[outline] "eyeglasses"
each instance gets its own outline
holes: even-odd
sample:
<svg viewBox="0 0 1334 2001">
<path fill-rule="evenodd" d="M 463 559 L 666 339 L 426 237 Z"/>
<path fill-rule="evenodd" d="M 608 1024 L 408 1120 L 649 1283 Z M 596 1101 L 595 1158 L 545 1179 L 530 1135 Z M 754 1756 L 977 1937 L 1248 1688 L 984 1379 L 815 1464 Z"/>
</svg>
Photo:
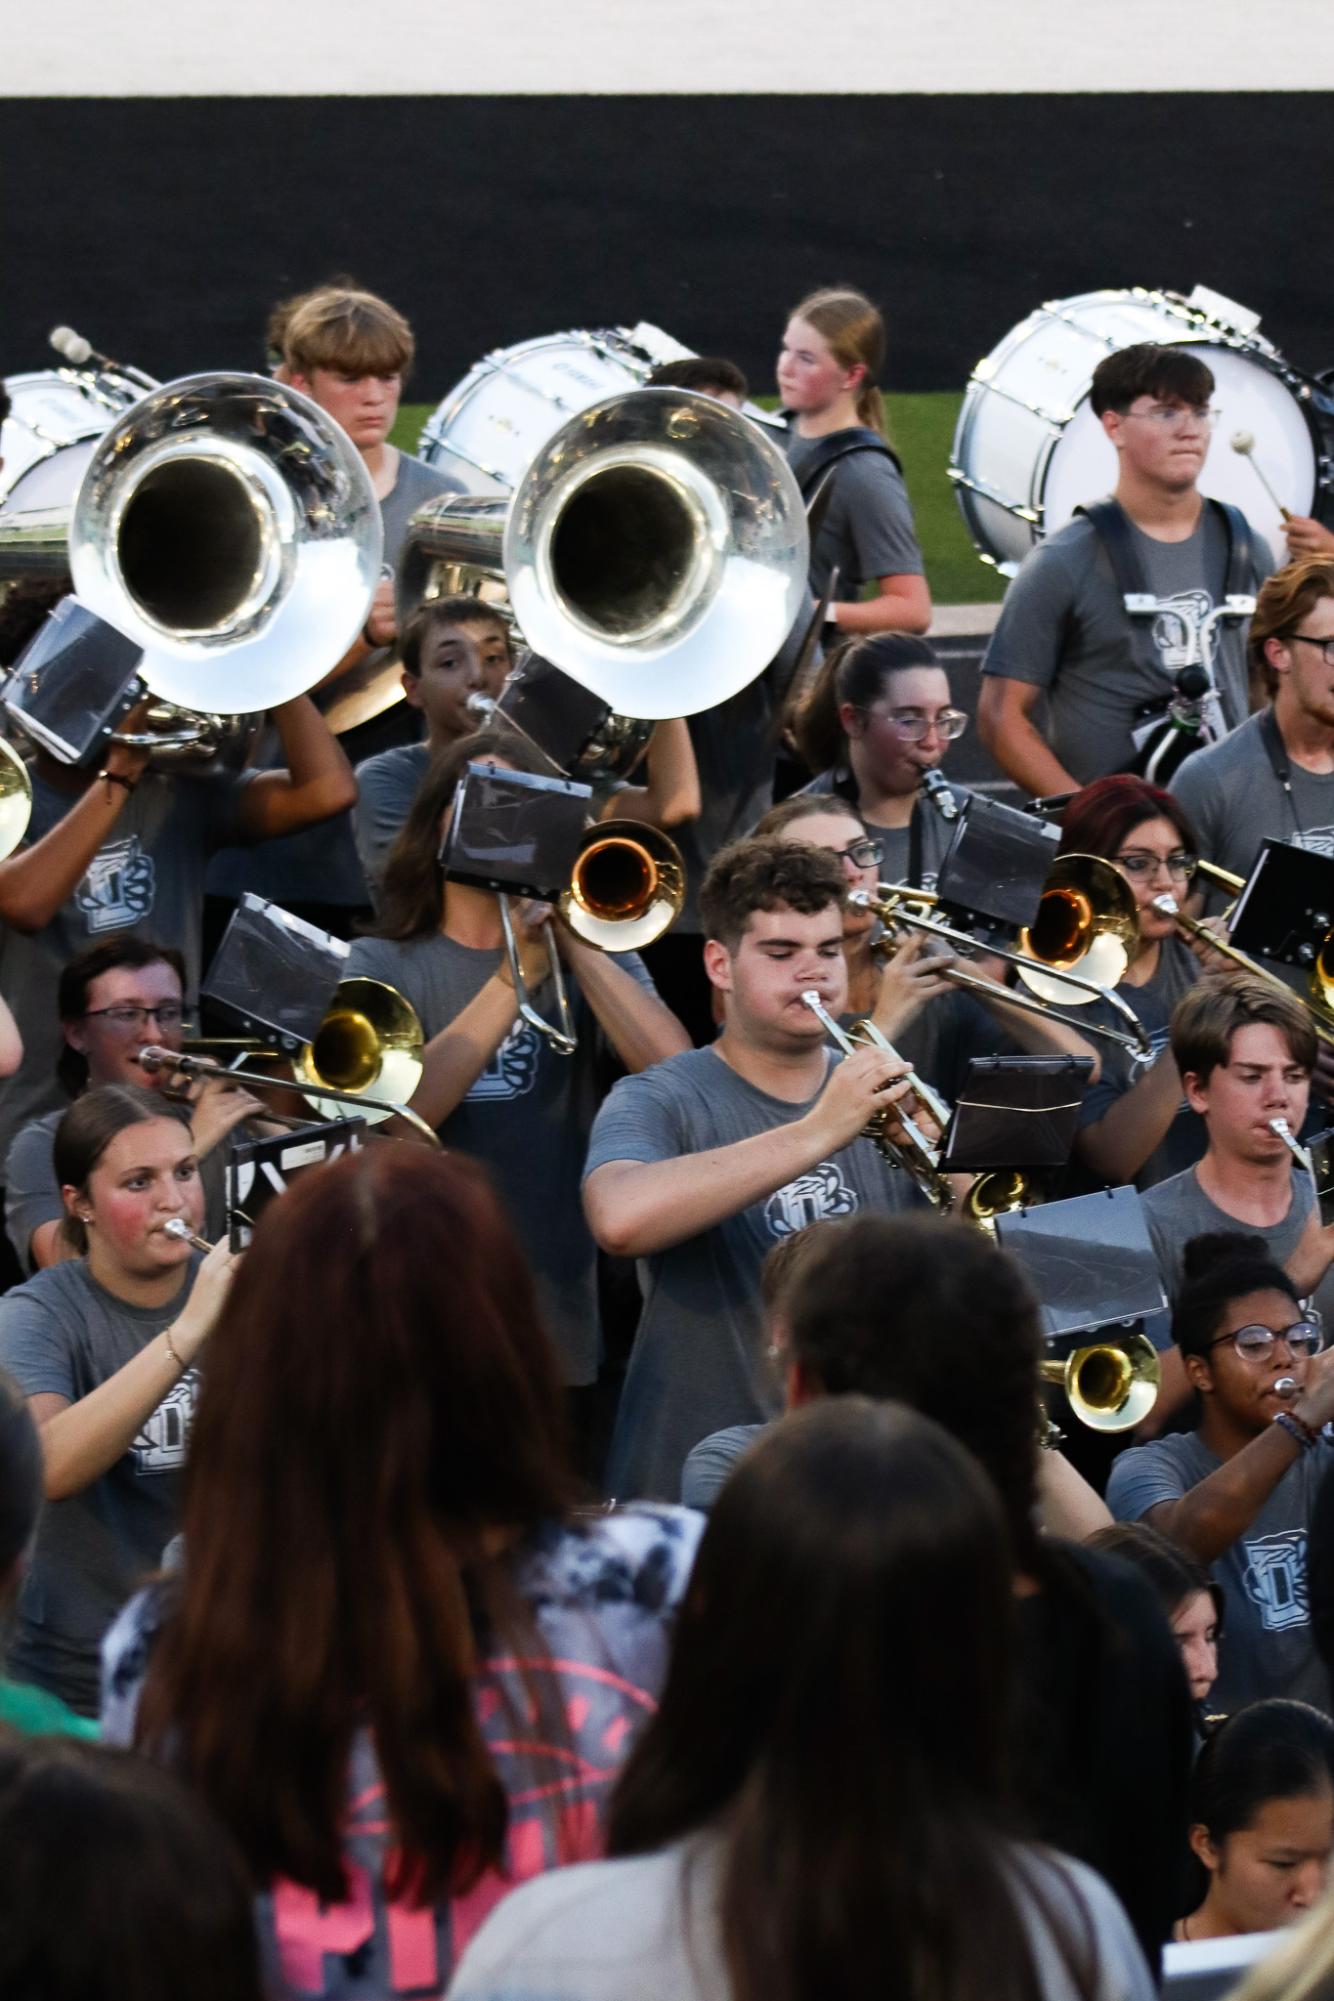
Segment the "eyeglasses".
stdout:
<svg viewBox="0 0 1334 2001">
<path fill-rule="evenodd" d="M 952 742 L 962 736 L 968 726 L 969 718 L 965 712 L 955 709 L 944 709 L 930 717 L 917 710 L 886 711 L 873 709 L 865 709 L 861 712 L 869 718 L 884 722 L 906 741 L 919 743 L 933 730 L 943 741 Z"/>
<path fill-rule="evenodd" d="M 157 1007 L 135 1004 L 119 1004 L 102 1009 L 86 1011 L 81 1018 L 85 1020 L 102 1018 L 117 1030 L 144 1032 L 150 1019 L 155 1020 L 160 1031 L 173 1030 L 181 1025 L 185 1012 L 182 1003 L 165 1003 Z"/>
<path fill-rule="evenodd" d="M 1334 667 L 1334 637 L 1319 637 L 1292 632 L 1284 636 L 1291 642 L 1299 642 L 1313 646 L 1320 651 L 1323 662 L 1326 666 Z"/>
<path fill-rule="evenodd" d="M 1323 1327 L 1319 1321 L 1310 1318 L 1299 1320 L 1277 1333 L 1263 1324 L 1249 1325 L 1209 1343 L 1209 1351 L 1228 1342 L 1233 1345 L 1239 1357 L 1245 1362 L 1263 1362 L 1271 1356 L 1277 1341 L 1283 1341 L 1294 1356 L 1310 1358 L 1322 1350 L 1324 1343 Z"/>
<path fill-rule="evenodd" d="M 1163 868 L 1173 877 L 1189 880 L 1198 869 L 1198 858 L 1183 849 L 1165 857 L 1146 851 L 1128 851 L 1115 857 L 1116 865 L 1134 880 L 1147 877 Z"/>
<path fill-rule="evenodd" d="M 1211 430 L 1219 421 L 1222 412 L 1215 406 L 1175 405 L 1157 404 L 1144 411 L 1128 410 L 1119 413 L 1126 417 L 1151 421 L 1163 429 L 1179 431 L 1198 426 Z"/>
<path fill-rule="evenodd" d="M 864 838 L 853 843 L 843 850 L 833 852 L 836 859 L 849 861 L 859 868 L 868 868 L 878 865 L 883 859 L 883 842 L 872 838 Z"/>
</svg>

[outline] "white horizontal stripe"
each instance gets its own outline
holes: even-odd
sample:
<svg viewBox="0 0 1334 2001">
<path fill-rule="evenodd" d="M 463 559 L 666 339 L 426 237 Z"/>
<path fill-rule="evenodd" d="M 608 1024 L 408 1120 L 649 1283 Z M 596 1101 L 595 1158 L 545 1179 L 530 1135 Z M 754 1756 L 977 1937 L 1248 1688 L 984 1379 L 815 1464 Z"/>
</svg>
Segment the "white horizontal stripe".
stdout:
<svg viewBox="0 0 1334 2001">
<path fill-rule="evenodd" d="M 570 93 L 1013 93 L 1324 90 L 1334 87 L 1334 45 L 1328 0 L 1287 0 L 1269 35 L 1252 0 L 1120 0 L 1112 11 L 1085 0 L 1019 0 L 1004 9 L 984 0 L 847 0 L 832 14 L 821 14 L 806 0 L 768 0 L 763 8 L 716 0 L 514 0 L 502 9 L 384 0 L 368 14 L 362 0 L 324 0 L 317 11 L 294 0 L 234 0 L 221 13 L 211 0 L 129 0 L 112 15 L 92 0 L 66 0 L 64 7 L 25 8 L 21 31 L 7 37 L 0 96 L 323 95 Z"/>
</svg>

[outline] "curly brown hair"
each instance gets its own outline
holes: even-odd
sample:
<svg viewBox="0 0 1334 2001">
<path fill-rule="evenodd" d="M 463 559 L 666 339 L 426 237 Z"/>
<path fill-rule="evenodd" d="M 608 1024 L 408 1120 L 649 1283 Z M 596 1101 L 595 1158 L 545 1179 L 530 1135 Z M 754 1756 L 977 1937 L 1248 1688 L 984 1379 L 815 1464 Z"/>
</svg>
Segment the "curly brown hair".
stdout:
<svg viewBox="0 0 1334 2001">
<path fill-rule="evenodd" d="M 738 841 L 718 852 L 710 866 L 700 892 L 700 908 L 705 937 L 722 943 L 729 952 L 735 952 L 754 913 L 787 907 L 803 915 L 815 915 L 833 904 L 842 909 L 846 899 L 846 883 L 840 861 L 826 851 L 793 843 L 780 837 Z"/>
</svg>

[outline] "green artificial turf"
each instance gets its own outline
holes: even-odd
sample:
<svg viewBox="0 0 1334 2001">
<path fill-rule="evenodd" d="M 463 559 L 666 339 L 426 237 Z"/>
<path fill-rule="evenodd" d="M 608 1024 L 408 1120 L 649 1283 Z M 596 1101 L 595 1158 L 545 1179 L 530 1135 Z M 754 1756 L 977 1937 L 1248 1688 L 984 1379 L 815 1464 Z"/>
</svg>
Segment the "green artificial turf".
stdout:
<svg viewBox="0 0 1334 2001">
<path fill-rule="evenodd" d="M 885 398 L 889 436 L 903 460 L 933 599 L 940 604 L 976 603 L 997 600 L 1003 595 L 1004 579 L 977 557 L 964 527 L 946 471 L 961 396 L 953 392 L 890 395 Z M 435 404 L 402 405 L 391 440 L 404 450 L 415 453 L 423 425 Z"/>
</svg>

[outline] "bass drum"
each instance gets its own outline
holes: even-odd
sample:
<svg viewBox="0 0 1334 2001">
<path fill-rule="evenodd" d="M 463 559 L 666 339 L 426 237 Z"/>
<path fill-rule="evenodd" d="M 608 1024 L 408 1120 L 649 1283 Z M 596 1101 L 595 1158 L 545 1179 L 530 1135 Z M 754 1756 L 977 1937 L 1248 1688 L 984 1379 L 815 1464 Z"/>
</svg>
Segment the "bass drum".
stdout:
<svg viewBox="0 0 1334 2001">
<path fill-rule="evenodd" d="M 1323 384 L 1295 369 L 1258 330 L 1258 315 L 1200 287 L 1189 297 L 1136 289 L 1093 292 L 1046 304 L 1009 332 L 972 373 L 956 429 L 949 473 L 968 530 L 982 559 L 1010 576 L 1038 541 L 1067 523 L 1078 505 L 1108 493 L 1116 481 L 1116 457 L 1088 400 L 1093 370 L 1108 354 L 1139 342 L 1183 345 L 1204 360 L 1215 376 L 1214 404 L 1221 412 L 1199 484 L 1205 494 L 1236 505 L 1282 559 L 1281 515 L 1255 471 L 1257 465 L 1290 513 L 1334 513 L 1330 461 L 1334 446 L 1334 397 Z M 1253 437 L 1254 466 L 1231 443 L 1242 432 Z"/>
<path fill-rule="evenodd" d="M 71 505 L 95 444 L 120 414 L 147 393 L 143 386 L 124 378 L 103 374 L 95 377 L 54 370 L 9 376 L 4 383 L 13 407 L 0 428 L 0 508 L 31 509 Z"/>
</svg>

